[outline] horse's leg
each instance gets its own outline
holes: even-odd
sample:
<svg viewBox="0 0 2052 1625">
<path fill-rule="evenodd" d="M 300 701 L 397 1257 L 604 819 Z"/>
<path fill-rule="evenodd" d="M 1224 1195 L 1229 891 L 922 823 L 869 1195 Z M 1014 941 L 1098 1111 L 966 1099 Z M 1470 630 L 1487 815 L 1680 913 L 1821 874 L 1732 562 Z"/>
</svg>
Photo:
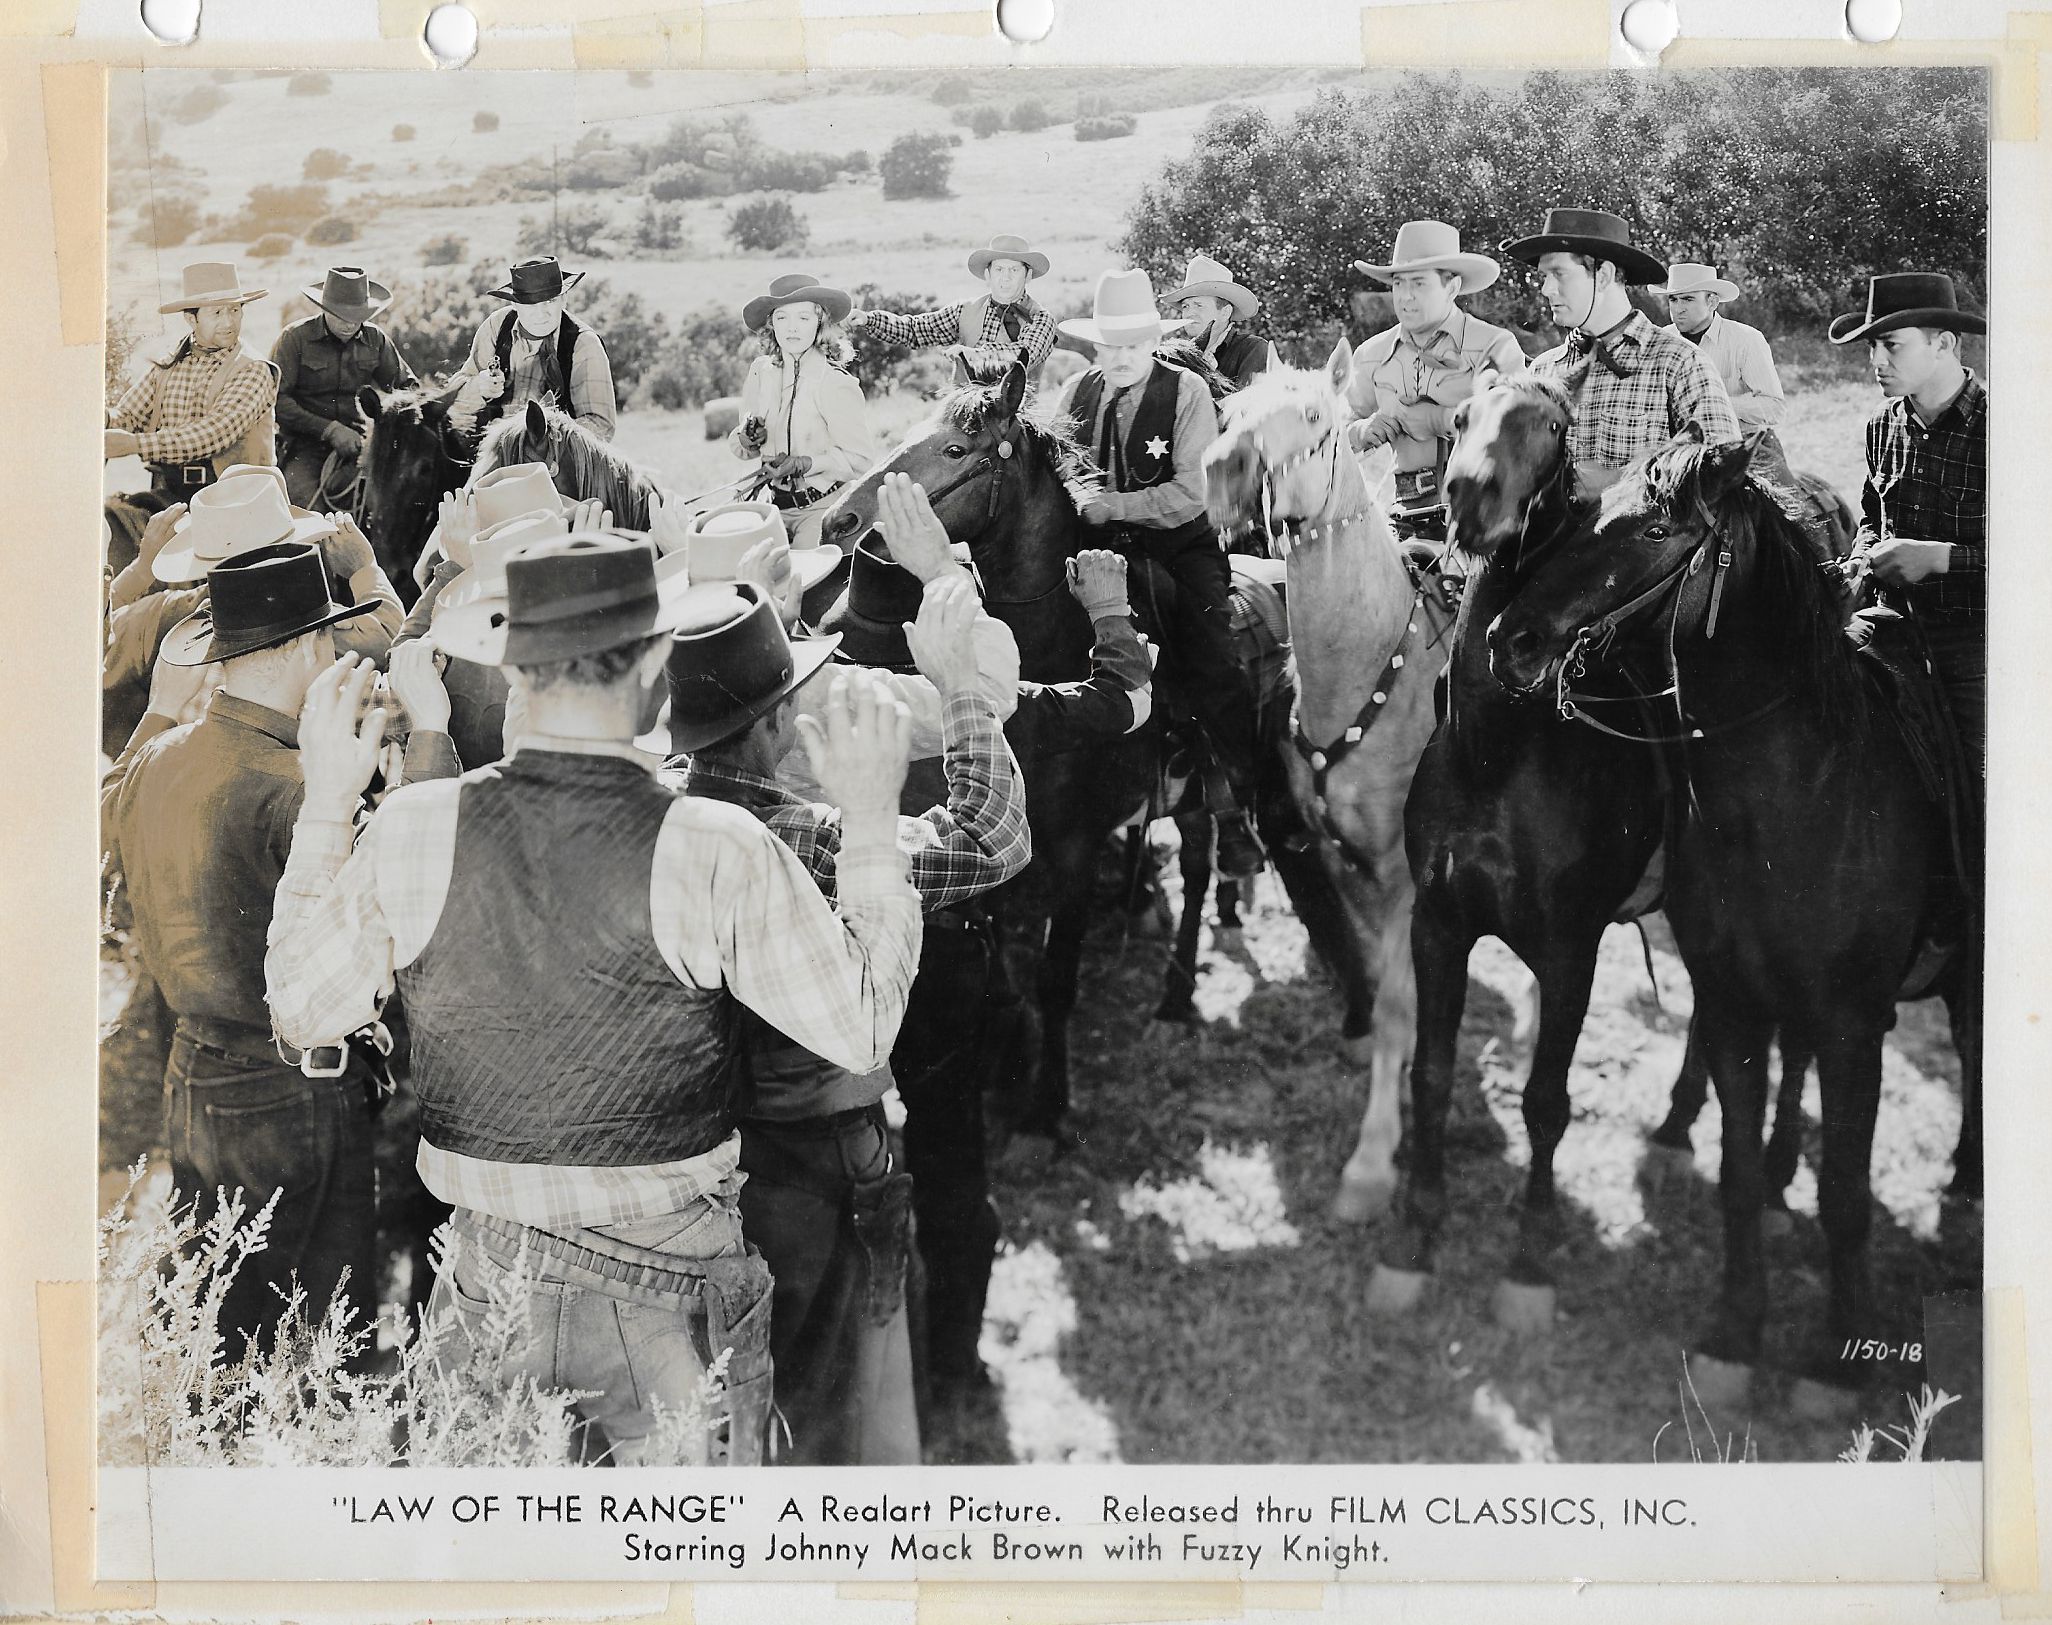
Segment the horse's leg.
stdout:
<svg viewBox="0 0 2052 1625">
<path fill-rule="evenodd" d="M 1766 1305 L 1766 1274 L 1760 1222 L 1764 1180 L 1762 1143 L 1768 1086 L 1767 1052 L 1773 1033 L 1769 1023 L 1725 1007 L 1719 996 L 1698 985 L 1695 1027 L 1718 1099 L 1722 1118 L 1720 1192 L 1725 1244 L 1722 1288 L 1709 1328 L 1698 1342 L 1700 1357 L 1692 1363 L 1690 1378 L 1704 1406 L 1743 1404 L 1761 1347 Z"/>
<path fill-rule="evenodd" d="M 1088 920 L 1088 879 L 1086 874 L 1081 893 L 1063 899 L 1052 914 L 1038 972 L 1036 992 L 1040 1016 L 1041 1040 L 1035 1096 L 1042 1120 L 1033 1126 L 1059 1140 L 1071 1102 L 1068 1039 L 1069 1022 L 1076 1002 L 1082 944 Z"/>
<path fill-rule="evenodd" d="M 1416 985 L 1410 949 L 1411 925 L 1411 892 L 1407 875 L 1391 900 L 1373 947 L 1378 973 L 1369 1042 L 1369 1093 L 1356 1147 L 1342 1171 L 1339 1191 L 1334 1202 L 1335 1216 L 1358 1222 L 1378 1218 L 1386 1211 L 1396 1191 L 1395 1155 L 1401 1134 L 1401 1101 L 1405 1071 L 1416 1035 Z"/>
<path fill-rule="evenodd" d="M 1661 1152 L 1676 1153 L 1685 1161 L 1692 1158 L 1691 1130 L 1707 1100 L 1710 1080 L 1698 1040 L 1696 1023 L 1692 1017 L 1681 1068 L 1670 1091 L 1670 1106 L 1665 1118 L 1649 1137 L 1649 1146 Z"/>
<path fill-rule="evenodd" d="M 1301 839 L 1308 833 L 1298 809 L 1285 788 L 1265 794 L 1260 802 L 1259 823 L 1263 842 L 1315 953 L 1339 984 L 1344 1004 L 1341 1044 L 1348 1061 L 1358 1064 L 1365 1058 L 1365 1038 L 1371 1023 L 1375 992 L 1375 974 L 1358 945 L 1359 930 L 1344 890 L 1359 883 L 1338 860 L 1328 842 Z"/>
<path fill-rule="evenodd" d="M 1977 948 L 1970 953 L 1946 999 L 1948 1019 L 1961 1070 L 1961 1129 L 1955 1152 L 1953 1175 L 1946 1192 L 1949 1197 L 1967 1201 L 1979 1201 L 1983 1188 L 1983 1136 L 1982 1081 L 1983 1074 L 1981 954 Z"/>
<path fill-rule="evenodd" d="M 1216 886 L 1216 929 L 1221 932 L 1239 933 L 1243 924 L 1240 912 L 1242 886 L 1240 880 L 1233 876 L 1219 876 Z"/>
<path fill-rule="evenodd" d="M 1822 1040 L 1816 1049 L 1822 1104 L 1822 1146 L 1818 1182 L 1819 1221 L 1826 1238 L 1831 1272 L 1823 1344 L 1809 1366 L 1809 1376 L 1840 1390 L 1860 1388 L 1868 1367 L 1844 1358 L 1847 1346 L 1868 1334 L 1872 1298 L 1867 1247 L 1872 1220 L 1871 1156 L 1881 1085 L 1882 1035 L 1871 1028 Z M 1791 1398 L 1801 1408 L 1830 1401 L 1813 1386 Z"/>
<path fill-rule="evenodd" d="M 1792 1223 L 1787 1206 L 1787 1192 L 1800 1163 L 1806 1123 L 1803 1100 L 1807 1072 L 1815 1056 L 1807 1045 L 1785 1030 L 1779 1034 L 1780 1069 L 1773 1122 L 1765 1153 L 1765 1217 L 1769 1233 L 1785 1233 Z"/>
<path fill-rule="evenodd" d="M 1193 1001 L 1198 949 L 1204 905 L 1212 883 L 1211 838 L 1213 821 L 1201 808 L 1176 814 L 1175 822 L 1180 835 L 1179 869 L 1182 881 L 1182 908 L 1169 961 L 1164 991 L 1154 1014 L 1155 1021 L 1187 1023 L 1194 1019 Z"/>
</svg>

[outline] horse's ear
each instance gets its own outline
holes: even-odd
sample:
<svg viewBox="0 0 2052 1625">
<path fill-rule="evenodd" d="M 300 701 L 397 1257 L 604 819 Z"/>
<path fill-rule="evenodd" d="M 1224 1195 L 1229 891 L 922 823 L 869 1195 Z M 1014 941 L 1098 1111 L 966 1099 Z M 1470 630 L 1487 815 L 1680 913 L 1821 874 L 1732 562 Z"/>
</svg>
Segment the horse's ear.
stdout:
<svg viewBox="0 0 2052 1625">
<path fill-rule="evenodd" d="M 1025 353 L 1023 349 L 1007 366 L 1001 382 L 1000 398 L 1006 417 L 1016 417 L 1023 405 L 1027 379 Z"/>
<path fill-rule="evenodd" d="M 1702 476 L 1712 491 L 1721 493 L 1737 486 L 1747 476 L 1754 446 L 1742 440 L 1710 445 L 1706 448 L 1701 462 Z M 1702 436 L 1701 425 L 1693 423 L 1689 426 L 1699 440 Z"/>
<path fill-rule="evenodd" d="M 363 416 L 367 419 L 374 420 L 379 417 L 382 409 L 382 398 L 374 386 L 365 383 L 358 391 L 356 399 Z"/>
<path fill-rule="evenodd" d="M 952 364 L 952 384 L 957 387 L 968 386 L 975 382 L 966 354 L 959 350 L 953 353 Z"/>
<path fill-rule="evenodd" d="M 525 413 L 525 431 L 528 436 L 537 440 L 545 439 L 547 432 L 547 422 L 542 405 L 538 400 L 531 398 L 527 403 Z"/>
<path fill-rule="evenodd" d="M 1326 370 L 1334 392 L 1343 395 L 1347 393 L 1353 377 L 1353 352 L 1347 341 L 1346 333 L 1342 331 L 1328 360 Z"/>
</svg>

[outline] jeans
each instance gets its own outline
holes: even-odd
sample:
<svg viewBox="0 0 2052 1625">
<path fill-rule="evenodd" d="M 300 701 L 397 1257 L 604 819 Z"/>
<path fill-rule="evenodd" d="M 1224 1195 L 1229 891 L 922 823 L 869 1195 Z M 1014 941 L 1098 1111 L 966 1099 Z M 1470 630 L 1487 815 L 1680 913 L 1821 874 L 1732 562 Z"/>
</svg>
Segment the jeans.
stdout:
<svg viewBox="0 0 2052 1625">
<path fill-rule="evenodd" d="M 428 1311 L 440 1361 L 470 1360 L 494 1301 L 519 1303 L 512 1277 L 525 1271 L 527 1317 L 505 1356 L 485 1379 L 502 1385 L 526 1377 L 544 1389 L 580 1391 L 578 1445 L 581 1460 L 619 1465 L 757 1465 L 762 1459 L 771 1390 L 769 1273 L 759 1254 L 743 1242 L 734 1181 L 684 1212 L 636 1224 L 553 1234 L 459 1208 L 452 1222 L 456 1254 L 438 1275 Z M 703 1429 L 676 1430 L 674 1419 L 699 1406 L 704 1375 L 722 1349 L 731 1349 L 723 1393 Z"/>
<path fill-rule="evenodd" d="M 1197 720 L 1237 793 L 1246 789 L 1255 774 L 1257 753 L 1254 699 L 1239 662 L 1231 622 L 1232 569 L 1212 530 L 1207 527 L 1188 536 L 1153 534 L 1138 527 L 1126 533 L 1132 540 L 1125 549 L 1134 562 L 1135 600 L 1145 602 L 1147 560 L 1159 564 L 1174 582 L 1175 595 L 1167 613 L 1171 626 L 1164 628 L 1163 673 Z"/>
<path fill-rule="evenodd" d="M 345 460 L 337 470 L 336 488 L 325 503 L 319 501 L 322 475 L 332 448 L 317 440 L 295 438 L 290 441 L 281 470 L 285 477 L 289 499 L 294 505 L 310 509 L 345 505 L 349 495 L 348 486 L 355 478 L 357 470 L 354 458 Z"/>
<path fill-rule="evenodd" d="M 375 1187 L 371 1118 L 363 1076 L 355 1064 L 340 1078 L 307 1078 L 298 1069 L 198 1042 L 182 1027 L 174 1034 L 165 1079 L 166 1136 L 177 1190 L 197 1198 L 202 1220 L 214 1209 L 216 1189 L 241 1190 L 251 1214 L 276 1192 L 278 1197 L 263 1250 L 247 1257 L 223 1300 L 221 1324 L 230 1355 L 240 1354 L 244 1336 L 267 1340 L 295 1274 L 306 1295 L 308 1317 L 318 1320 L 339 1288 L 366 1323 L 375 1313 Z"/>
<path fill-rule="evenodd" d="M 1985 843 L 1987 656 L 1988 627 L 1985 616 L 1971 615 L 1948 619 L 1927 613 L 1919 617 L 1934 670 L 1956 729 L 1971 779 L 1965 789 L 1965 861 L 1971 871 L 1969 882 L 1976 894 L 1981 890 Z"/>
</svg>

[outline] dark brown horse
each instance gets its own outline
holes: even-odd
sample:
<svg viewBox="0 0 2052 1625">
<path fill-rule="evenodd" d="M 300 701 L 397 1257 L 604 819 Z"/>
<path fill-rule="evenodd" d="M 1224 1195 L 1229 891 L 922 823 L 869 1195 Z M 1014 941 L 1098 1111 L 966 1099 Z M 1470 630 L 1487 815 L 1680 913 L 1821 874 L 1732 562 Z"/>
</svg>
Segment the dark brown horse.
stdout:
<svg viewBox="0 0 2052 1625">
<path fill-rule="evenodd" d="M 477 426 L 467 415 L 453 410 L 461 386 L 434 385 L 384 392 L 366 384 L 357 397 L 366 422 L 365 444 L 359 462 L 359 520 L 380 564 L 409 607 L 419 596 L 415 568 L 437 521 L 439 500 L 448 492 L 462 488 L 470 476 L 478 438 Z"/>
<path fill-rule="evenodd" d="M 1923 792 L 1910 747 L 1842 631 L 1844 603 L 1820 569 L 1814 543 L 1771 490 L 1748 478 L 1748 448 L 1682 441 L 1630 468 L 1596 513 L 1553 549 L 1488 633 L 1491 667 L 1509 691 L 1530 695 L 1605 646 L 1669 681 L 1675 725 L 1663 747 L 1674 786 L 1665 904 L 1695 988 L 1697 1034 L 1723 1113 L 1721 1192 L 1726 1245 L 1723 1289 L 1692 1374 L 1699 1391 L 1736 1401 L 1760 1353 L 1768 1293 L 1761 1233 L 1768 1046 L 1777 1028 L 1816 1057 L 1823 1103 L 1818 1207 L 1832 1266 L 1825 1333 L 1810 1373 L 1839 1388 L 1857 1387 L 1866 1369 L 1844 1356 L 1872 1327 L 1866 1243 L 1871 1222 L 1870 1156 L 1880 1090 L 1882 1040 L 1924 934 L 1958 899 L 1943 809 Z M 1955 985 L 1955 1039 L 1972 1046 L 1969 980 Z M 1960 1157 L 1978 1159 L 1978 1111 L 1969 1103 Z"/>
</svg>

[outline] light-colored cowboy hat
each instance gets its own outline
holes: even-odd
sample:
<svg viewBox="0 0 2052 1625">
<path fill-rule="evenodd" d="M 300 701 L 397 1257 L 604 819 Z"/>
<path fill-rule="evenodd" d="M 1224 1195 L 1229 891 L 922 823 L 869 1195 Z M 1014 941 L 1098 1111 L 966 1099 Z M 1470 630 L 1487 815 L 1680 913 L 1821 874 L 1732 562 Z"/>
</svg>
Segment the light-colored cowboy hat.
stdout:
<svg viewBox="0 0 2052 1625">
<path fill-rule="evenodd" d="M 1231 274 L 1219 261 L 1204 255 L 1195 255 L 1188 263 L 1184 285 L 1163 295 L 1162 304 L 1169 309 L 1176 309 L 1189 297 L 1206 296 L 1225 300 L 1231 304 L 1236 319 L 1246 321 L 1259 309 L 1260 297 L 1233 279 Z"/>
<path fill-rule="evenodd" d="M 1397 275 L 1413 271 L 1455 270 L 1461 275 L 1461 292 L 1465 295 L 1485 289 L 1501 277 L 1501 265 L 1483 254 L 1461 251 L 1458 229 L 1438 220 L 1419 220 L 1404 222 L 1397 234 L 1390 264 L 1377 264 L 1364 260 L 1352 261 L 1354 270 L 1388 286 Z"/>
<path fill-rule="evenodd" d="M 182 294 L 160 305 L 160 313 L 197 309 L 203 306 L 217 304 L 243 304 L 268 296 L 265 289 L 244 289 L 240 286 L 237 266 L 226 262 L 196 262 L 183 267 Z"/>
<path fill-rule="evenodd" d="M 211 484 L 194 492 L 186 513 L 173 526 L 173 542 L 159 552 L 151 567 L 157 580 L 170 584 L 196 583 L 224 562 L 278 543 L 306 543 L 335 531 L 333 519 L 295 508 L 288 502 L 282 473 L 277 469 L 236 465 Z"/>
<path fill-rule="evenodd" d="M 1157 309 L 1150 281 L 1143 270 L 1104 272 L 1096 285 L 1092 317 L 1067 320 L 1058 325 L 1063 333 L 1092 344 L 1118 347 L 1151 346 L 1167 334 L 1180 330 L 1189 324 L 1180 320 L 1164 321 Z"/>
<path fill-rule="evenodd" d="M 428 639 L 451 656 L 495 666 L 554 663 L 619 647 L 675 629 L 690 585 L 679 562 L 660 561 L 646 538 L 620 532 L 593 530 L 541 538 L 514 549 L 505 560 L 505 592 L 479 598 L 436 614 Z"/>
<path fill-rule="evenodd" d="M 390 305 L 394 296 L 387 287 L 370 278 L 361 266 L 337 266 L 328 268 L 323 283 L 303 287 L 300 291 L 311 303 L 339 320 L 359 323 L 369 320 Z"/>
<path fill-rule="evenodd" d="M 696 584 L 735 581 L 742 555 L 762 540 L 786 540 L 786 529 L 781 512 L 771 503 L 759 501 L 722 504 L 692 517 L 682 549 L 689 578 Z M 842 557 L 838 549 L 819 545 L 816 539 L 809 545 L 791 544 L 791 561 L 803 590 L 809 590 L 833 570 Z"/>
<path fill-rule="evenodd" d="M 767 294 L 749 300 L 743 308 L 744 325 L 751 331 L 759 330 L 777 309 L 789 304 L 807 302 L 817 305 L 828 322 L 838 322 L 846 317 L 853 305 L 852 296 L 843 290 L 825 286 L 809 273 L 788 273 L 773 279 Z"/>
<path fill-rule="evenodd" d="M 1649 253 L 1631 244 L 1629 225 L 1620 217 L 1606 211 L 1574 208 L 1549 208 L 1539 233 L 1505 242 L 1502 246 L 1505 253 L 1535 267 L 1547 252 L 1566 252 L 1612 262 L 1628 285 L 1646 285 L 1664 282 L 1667 272 L 1665 265 Z"/>
<path fill-rule="evenodd" d="M 480 476 L 472 487 L 479 531 L 484 531 L 515 517 L 546 509 L 567 513 L 568 505 L 557 491 L 546 465 L 538 462 L 505 465 Z"/>
<path fill-rule="evenodd" d="M 435 615 L 488 596 L 505 595 L 505 562 L 516 549 L 529 543 L 570 534 L 567 518 L 559 511 L 547 508 L 509 518 L 478 532 L 471 544 L 472 564 L 444 587 L 435 602 Z"/>
<path fill-rule="evenodd" d="M 965 262 L 971 274 L 982 277 L 994 259 L 1011 259 L 1022 263 L 1027 269 L 1029 280 L 1045 274 L 1050 269 L 1050 261 L 1046 255 L 1032 248 L 1025 238 L 1014 235 L 1000 234 L 991 238 L 987 246 L 972 251 Z"/>
<path fill-rule="evenodd" d="M 1846 314 L 1832 320 L 1827 334 L 1832 344 L 1848 344 L 1906 327 L 1936 328 L 1961 332 L 1986 333 L 1985 317 L 1960 308 L 1952 278 L 1942 273 L 1905 272 L 1871 276 L 1866 314 Z"/>
<path fill-rule="evenodd" d="M 1706 291 L 1717 294 L 1722 301 L 1732 301 L 1741 297 L 1741 290 L 1735 282 L 1717 276 L 1713 266 L 1690 262 L 1679 262 L 1669 266 L 1667 282 L 1660 292 L 1667 297 Z"/>
</svg>

